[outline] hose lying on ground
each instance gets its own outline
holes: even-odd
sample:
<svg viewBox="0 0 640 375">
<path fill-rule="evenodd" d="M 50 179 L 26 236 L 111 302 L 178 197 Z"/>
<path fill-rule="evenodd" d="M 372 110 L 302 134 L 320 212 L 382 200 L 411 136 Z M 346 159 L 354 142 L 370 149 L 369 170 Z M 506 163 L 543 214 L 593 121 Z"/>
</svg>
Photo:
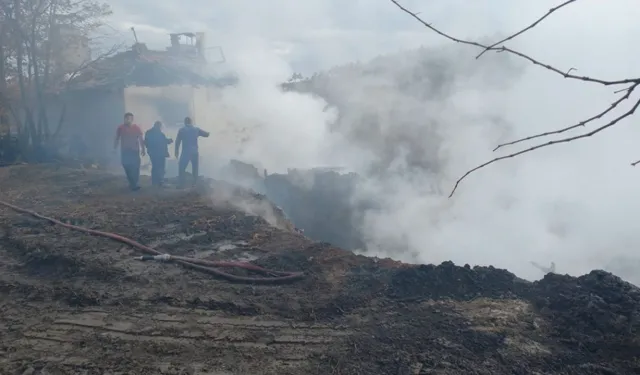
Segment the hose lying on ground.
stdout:
<svg viewBox="0 0 640 375">
<path fill-rule="evenodd" d="M 214 275 L 229 281 L 241 283 L 270 284 L 285 283 L 294 281 L 304 278 L 303 272 L 282 272 L 269 270 L 247 262 L 210 261 L 178 256 L 174 256 L 162 253 L 152 248 L 125 237 L 113 233 L 86 228 L 79 226 L 65 223 L 56 219 L 42 215 L 34 211 L 22 208 L 0 200 L 0 205 L 4 206 L 18 212 L 31 215 L 32 216 L 69 229 L 111 239 L 128 245 L 145 253 L 155 256 L 162 256 L 160 259 L 173 261 L 187 267 Z M 212 267 L 236 268 L 240 268 L 270 276 L 271 277 L 249 277 L 234 275 L 217 269 Z M 144 257 L 145 261 L 149 257 Z"/>
</svg>

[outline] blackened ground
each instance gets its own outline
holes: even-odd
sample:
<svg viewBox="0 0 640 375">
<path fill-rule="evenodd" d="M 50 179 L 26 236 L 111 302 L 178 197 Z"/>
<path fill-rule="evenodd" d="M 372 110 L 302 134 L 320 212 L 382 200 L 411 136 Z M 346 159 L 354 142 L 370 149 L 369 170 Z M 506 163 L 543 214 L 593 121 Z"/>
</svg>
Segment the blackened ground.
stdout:
<svg viewBox="0 0 640 375">
<path fill-rule="evenodd" d="M 598 270 L 579 278 L 551 274 L 536 283 L 522 281 L 507 271 L 488 267 L 463 267 L 451 264 L 413 266 L 389 260 L 358 256 L 325 243 L 315 243 L 291 229 L 280 217 L 281 230 L 269 225 L 265 220 L 234 208 L 254 204 L 265 208 L 262 198 L 218 182 L 194 191 L 152 190 L 143 178 L 144 191 L 128 192 L 123 178 L 96 171 L 42 166 L 0 168 L 1 199 L 80 225 L 115 232 L 172 254 L 219 260 L 248 260 L 273 269 L 306 272 L 306 278 L 294 284 L 276 286 L 236 285 L 169 263 L 135 261 L 138 253 L 119 243 L 70 231 L 0 208 L 0 373 L 15 374 L 367 374 L 632 374 L 640 372 L 640 290 L 612 275 Z"/>
<path fill-rule="evenodd" d="M 451 262 L 444 262 L 440 266 L 428 265 L 423 265 L 402 270 L 394 275 L 390 282 L 389 297 L 401 300 L 422 299 L 435 299 L 450 298 L 466 300 L 483 297 L 490 298 L 512 298 L 520 294 L 529 285 L 526 281 L 519 279 L 508 271 L 489 267 L 457 267 Z"/>
<path fill-rule="evenodd" d="M 346 374 L 384 373 L 411 374 L 417 373 L 466 374 L 548 373 L 561 374 L 628 374 L 640 371 L 640 290 L 616 277 L 603 271 L 595 271 L 579 278 L 548 274 L 543 280 L 533 283 L 519 280 L 506 271 L 490 268 L 456 267 L 448 261 L 438 266 L 420 266 L 391 270 L 377 280 L 390 280 L 385 289 L 391 300 L 370 303 L 380 297 L 362 285 L 373 298 L 351 313 L 364 310 L 388 312 L 367 322 L 366 333 L 351 339 L 346 352 L 336 351 L 329 355 L 327 368 L 338 367 Z M 347 288 L 353 297 L 361 295 L 356 288 Z M 351 285 L 358 285 L 358 280 L 351 280 Z"/>
</svg>

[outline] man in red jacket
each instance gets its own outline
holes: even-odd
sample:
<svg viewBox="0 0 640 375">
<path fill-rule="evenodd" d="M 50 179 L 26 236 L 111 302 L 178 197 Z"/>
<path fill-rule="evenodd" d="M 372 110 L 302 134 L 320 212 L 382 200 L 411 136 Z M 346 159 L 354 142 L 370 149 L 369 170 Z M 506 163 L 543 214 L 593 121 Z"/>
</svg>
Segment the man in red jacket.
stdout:
<svg viewBox="0 0 640 375">
<path fill-rule="evenodd" d="M 143 136 L 141 129 L 133 122 L 134 117 L 132 113 L 126 113 L 124 117 L 124 123 L 118 126 L 114 143 L 114 151 L 120 144 L 121 154 L 121 162 L 124 169 L 131 190 L 136 191 L 140 189 L 138 183 L 140 174 L 141 156 L 145 156 L 145 150 Z"/>
</svg>

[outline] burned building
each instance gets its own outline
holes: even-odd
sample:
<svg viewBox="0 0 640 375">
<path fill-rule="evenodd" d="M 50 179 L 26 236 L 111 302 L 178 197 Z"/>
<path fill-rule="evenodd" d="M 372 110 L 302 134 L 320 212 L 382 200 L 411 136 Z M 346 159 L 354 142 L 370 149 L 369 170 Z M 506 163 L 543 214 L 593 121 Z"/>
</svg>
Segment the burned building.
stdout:
<svg viewBox="0 0 640 375">
<path fill-rule="evenodd" d="M 222 88 L 235 83 L 235 77 L 228 74 L 216 74 L 216 67 L 204 58 L 204 33 L 170 34 L 171 44 L 166 50 L 152 50 L 142 43 L 137 43 L 130 49 L 87 65 L 76 74 L 70 73 L 49 97 L 48 114 L 51 123 L 61 122 L 61 135 L 81 135 L 85 143 L 92 145 L 91 152 L 98 155 L 107 153 L 112 145 L 115 129 L 122 121 L 124 112 L 135 113 L 135 120 L 144 130 L 150 128 L 155 120 L 161 120 L 170 127 L 181 121 L 186 116 L 191 116 L 197 122 L 205 123 L 214 111 L 211 107 Z M 192 42 L 181 43 L 180 37 L 185 37 Z"/>
</svg>

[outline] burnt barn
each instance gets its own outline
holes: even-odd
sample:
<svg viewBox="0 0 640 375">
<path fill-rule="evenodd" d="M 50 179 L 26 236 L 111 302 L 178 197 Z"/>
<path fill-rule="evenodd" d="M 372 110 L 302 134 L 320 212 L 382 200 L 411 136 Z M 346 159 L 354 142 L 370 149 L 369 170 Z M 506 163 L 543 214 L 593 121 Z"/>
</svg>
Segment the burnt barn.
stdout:
<svg viewBox="0 0 640 375">
<path fill-rule="evenodd" d="M 53 123 L 62 122 L 61 134 L 67 139 L 80 138 L 71 142 L 92 145 L 84 148 L 94 157 L 109 155 L 115 129 L 122 121 L 124 112 L 135 113 L 135 120 L 144 130 L 150 128 L 154 121 L 161 120 L 170 127 L 189 114 L 196 121 L 205 122 L 208 111 L 202 111 L 219 95 L 222 87 L 235 84 L 234 76 L 216 74 L 212 64 L 208 63 L 198 51 L 201 45 L 175 44 L 175 34 L 172 34 L 172 46 L 163 51 L 148 49 L 145 44 L 138 43 L 128 50 L 96 62 L 75 76 L 70 76 L 50 96 L 47 112 Z"/>
</svg>

